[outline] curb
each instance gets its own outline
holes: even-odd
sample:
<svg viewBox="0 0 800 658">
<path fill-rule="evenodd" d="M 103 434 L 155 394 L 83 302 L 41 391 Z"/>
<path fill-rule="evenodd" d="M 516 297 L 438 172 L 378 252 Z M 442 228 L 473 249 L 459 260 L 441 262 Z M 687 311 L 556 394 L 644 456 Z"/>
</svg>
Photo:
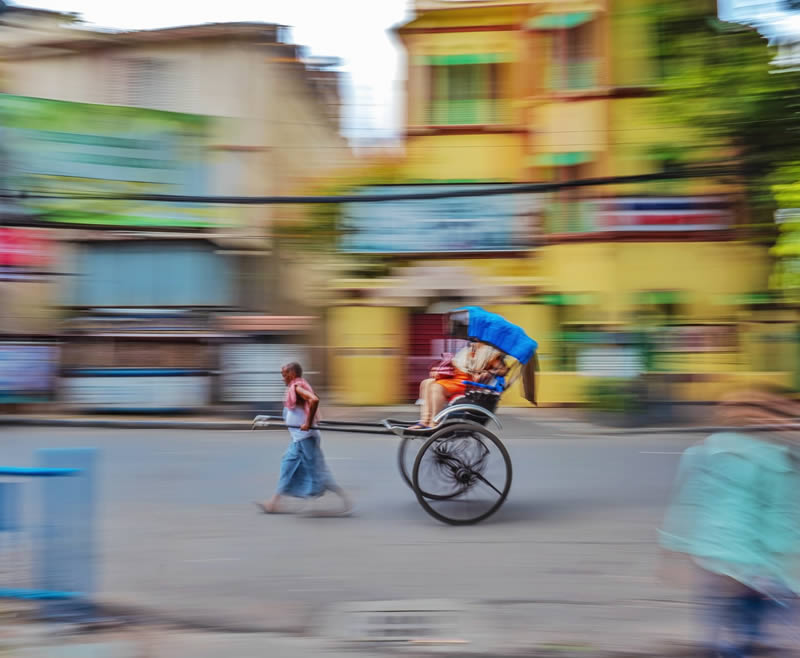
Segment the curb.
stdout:
<svg viewBox="0 0 800 658">
<path fill-rule="evenodd" d="M 205 430 L 251 430 L 251 421 L 182 421 L 160 420 L 122 420 L 79 418 L 23 418 L 0 418 L 0 426 L 25 426 L 58 427 L 99 428 L 135 429 L 164 429 Z M 283 429 L 278 427 L 261 429 Z"/>
<path fill-rule="evenodd" d="M 216 617 L 212 619 L 205 613 L 176 613 L 136 604 L 127 604 L 101 600 L 94 603 L 95 610 L 99 616 L 117 620 L 121 623 L 133 626 L 142 625 L 165 625 L 191 631 L 218 632 L 234 634 L 273 634 L 295 636 L 306 636 L 311 628 L 311 610 L 305 608 L 290 621 L 263 624 L 246 622 L 239 622 L 229 619 Z"/>
<path fill-rule="evenodd" d="M 650 655 L 668 658 L 690 658 L 698 655 L 695 647 L 680 640 L 657 641 L 647 652 L 639 641 L 627 650 L 607 645 L 607 641 L 596 646 L 593 640 L 577 636 L 561 638 L 557 644 L 537 644 L 535 639 L 527 638 L 524 644 L 504 644 L 501 631 L 486 616 L 486 607 L 529 602 L 525 600 L 408 600 L 346 602 L 323 606 L 300 604 L 285 605 L 275 602 L 256 612 L 264 615 L 265 624 L 249 613 L 247 621 L 237 621 L 231 617 L 221 618 L 212 611 L 171 611 L 135 602 L 130 603 L 101 598 L 95 602 L 97 616 L 107 617 L 106 624 L 84 628 L 78 632 L 101 637 L 107 631 L 112 633 L 155 626 L 169 632 L 223 633 L 233 636 L 250 634 L 310 640 L 324 643 L 325 649 L 337 656 L 364 654 L 392 656 L 411 655 L 420 658 L 432 658 L 443 654 L 465 658 L 511 658 L 525 656 L 544 658 L 645 658 Z M 406 624 L 408 615 L 441 616 L 442 611 L 455 613 L 449 621 L 446 614 L 443 627 L 432 626 L 435 632 L 419 645 L 414 637 L 400 638 L 396 636 L 397 626 L 378 618 L 378 628 L 384 627 L 390 630 L 390 636 L 357 635 L 352 632 L 371 627 L 362 625 L 362 616 L 376 611 L 384 615 L 399 615 Z M 583 605 L 588 603 L 566 600 L 552 603 Z M 602 606 L 609 602 L 595 601 L 587 605 Z M 321 646 L 315 646 L 315 651 L 303 655 L 318 655 Z M 2 630 L 0 626 L 0 654 L 3 653 Z M 534 601 L 547 606 L 548 600 Z M 90 652 L 98 656 L 107 654 Z M 47 628 L 38 623 L 37 628 Z"/>
<path fill-rule="evenodd" d="M 219 430 L 251 430 L 251 421 L 198 421 L 134 419 L 52 418 L 22 417 L 0 417 L 0 426 L 76 427 L 81 428 L 150 429 Z M 800 423 L 744 426 L 673 426 L 630 428 L 618 428 L 593 425 L 591 429 L 579 428 L 564 433 L 564 426 L 554 426 L 545 421 L 539 421 L 539 426 L 554 430 L 556 434 L 563 433 L 588 436 L 599 435 L 693 434 L 703 434 L 727 431 L 754 432 L 781 431 L 800 431 Z M 285 428 L 277 426 L 260 427 L 258 431 L 281 430 Z M 526 419 L 518 418 L 514 421 L 531 422 Z"/>
<path fill-rule="evenodd" d="M 800 430 L 800 423 L 788 423 L 786 424 L 763 425 L 741 426 L 707 426 L 673 427 L 647 428 L 635 429 L 628 428 L 615 431 L 609 428 L 607 431 L 598 430 L 594 433 L 601 433 L 606 434 L 611 433 L 637 435 L 638 434 L 695 433 L 704 434 L 729 431 L 746 432 L 793 431 Z"/>
</svg>

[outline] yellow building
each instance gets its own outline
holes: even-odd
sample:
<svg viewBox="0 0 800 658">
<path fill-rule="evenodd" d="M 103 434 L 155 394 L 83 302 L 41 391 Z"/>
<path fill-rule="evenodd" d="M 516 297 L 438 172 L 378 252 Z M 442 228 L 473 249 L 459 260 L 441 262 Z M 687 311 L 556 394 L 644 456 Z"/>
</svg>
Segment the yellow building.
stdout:
<svg viewBox="0 0 800 658">
<path fill-rule="evenodd" d="M 540 390 L 543 403 L 558 404 L 584 402 L 586 384 L 595 375 L 646 370 L 675 372 L 676 396 L 693 400 L 709 399 L 724 389 L 755 381 L 790 382 L 796 356 L 793 319 L 775 313 L 752 315 L 753 294 L 766 290 L 770 263 L 766 249 L 738 240 L 736 192 L 710 179 L 570 189 L 548 194 L 352 205 L 343 212 L 348 231 L 342 250 L 381 259 L 395 271 L 391 278 L 340 281 L 344 293 L 330 316 L 333 378 L 341 402 L 382 404 L 412 400 L 415 385 L 444 343 L 437 313 L 464 300 L 502 311 L 540 341 L 543 372 Z M 674 125 L 660 113 L 655 93 L 659 83 L 658 39 L 649 0 L 416 0 L 414 18 L 395 30 L 407 54 L 406 158 L 395 176 L 409 185 L 369 187 L 375 193 L 438 191 L 441 184 L 470 190 L 488 184 L 561 181 L 655 173 L 681 155 L 679 146 L 696 139 L 690 128 Z M 620 333 L 637 337 L 630 348 L 618 345 Z M 509 395 L 506 404 L 522 403 L 519 396 Z M 376 388 L 373 381 L 393 382 Z"/>
</svg>

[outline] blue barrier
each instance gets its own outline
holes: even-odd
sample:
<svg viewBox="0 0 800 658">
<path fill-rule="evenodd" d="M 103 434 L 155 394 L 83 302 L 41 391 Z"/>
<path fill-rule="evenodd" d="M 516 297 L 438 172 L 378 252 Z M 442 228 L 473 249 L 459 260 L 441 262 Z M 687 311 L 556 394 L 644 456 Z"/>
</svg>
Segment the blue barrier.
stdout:
<svg viewBox="0 0 800 658">
<path fill-rule="evenodd" d="M 38 451 L 39 466 L 34 468 L 0 467 L 0 477 L 21 481 L 0 481 L 0 567 L 6 552 L 6 558 L 21 563 L 22 567 L 15 565 L 5 575 L 0 568 L 0 597 L 40 601 L 40 615 L 45 618 L 73 619 L 91 617 L 93 608 L 90 599 L 95 590 L 94 558 L 95 554 L 95 473 L 96 453 L 95 449 L 59 449 Z M 13 578 L 23 582 L 7 582 Z"/>
<path fill-rule="evenodd" d="M 76 468 L 36 468 L 14 467 L 0 467 L 0 476 L 21 477 L 54 477 L 76 475 L 82 472 Z"/>
<path fill-rule="evenodd" d="M 10 598 L 26 600 L 54 601 L 73 600 L 81 597 L 84 595 L 71 592 L 59 592 L 46 590 L 22 589 L 4 589 L 0 588 L 0 598 Z"/>
</svg>

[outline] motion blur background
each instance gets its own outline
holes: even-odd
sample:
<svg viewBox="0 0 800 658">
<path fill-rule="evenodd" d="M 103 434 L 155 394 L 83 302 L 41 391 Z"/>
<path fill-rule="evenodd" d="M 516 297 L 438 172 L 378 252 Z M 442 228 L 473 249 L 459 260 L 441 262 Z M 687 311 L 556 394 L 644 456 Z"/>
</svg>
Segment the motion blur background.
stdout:
<svg viewBox="0 0 800 658">
<path fill-rule="evenodd" d="M 734 390 L 800 390 L 800 1 L 782 0 L 231 0 L 216 3 L 181 0 L 0 0 L 0 534 L 0 598 L 29 596 L 43 570 L 75 578 L 45 589 L 87 595 L 100 611 L 156 610 L 148 620 L 188 620 L 195 637 L 147 641 L 152 656 L 319 655 L 316 644 L 292 653 L 285 636 L 414 642 L 436 636 L 439 648 L 469 648 L 494 657 L 559 644 L 562 656 L 613 647 L 665 656 L 654 641 L 691 637 L 698 597 L 657 577 L 657 535 L 682 452 L 702 435 L 686 423 L 711 424 L 710 405 Z M 459 348 L 445 333 L 444 313 L 464 304 L 477 304 L 521 326 L 540 346 L 539 409 L 530 409 L 517 388 L 505 393 L 500 414 L 515 473 L 513 495 L 491 522 L 468 528 L 443 527 L 424 516 L 396 473 L 388 439 L 326 432 L 325 450 L 338 480 L 356 499 L 356 517 L 328 522 L 257 516 L 249 501 L 268 494 L 276 479 L 285 432 L 231 432 L 283 403 L 282 363 L 300 361 L 332 418 L 375 421 L 416 400 L 419 382 L 442 353 Z M 797 454 L 778 441 L 756 448 L 729 437 L 712 441 L 708 452 L 750 459 L 736 474 L 772 471 L 766 487 L 719 485 L 720 496 L 687 494 L 678 502 L 732 502 L 738 533 L 763 551 L 762 525 L 775 529 L 782 555 L 797 556 Z M 796 421 L 796 408 L 782 400 L 780 421 Z M 16 468 L 44 447 L 38 469 Z M 731 509 L 706 514 L 712 529 Z M 218 629 L 265 633 L 215 637 Z M 102 448 L 94 452 L 57 452 L 78 445 Z M 9 629 L 0 613 L 0 654 Z M 735 560 L 751 550 L 725 544 Z M 639 425 L 621 438 L 612 425 Z"/>
<path fill-rule="evenodd" d="M 447 345 L 440 313 L 467 301 L 501 312 L 541 342 L 541 402 L 550 405 L 592 404 L 607 411 L 641 402 L 670 416 L 678 403 L 710 401 L 726 390 L 755 382 L 798 385 L 797 293 L 800 286 L 796 205 L 800 172 L 797 96 L 800 11 L 794 2 L 627 0 L 492 1 L 400 0 L 388 3 L 347 2 L 305 13 L 298 3 L 238 3 L 210 10 L 176 2 L 160 13 L 154 3 L 48 3 L 0 5 L 0 221 L 0 401 L 5 405 L 71 405 L 86 411 L 160 412 L 263 407 L 281 399 L 279 364 L 293 358 L 308 364 L 316 383 L 341 404 L 384 405 L 413 401 L 416 384 Z M 237 205 L 205 203 L 202 197 L 419 193 L 604 178 L 607 184 L 560 188 L 548 192 L 369 203 Z M 192 203 L 147 202 L 112 198 L 140 194 L 189 194 Z M 320 42 L 298 45 L 280 17 L 299 22 L 298 32 Z M 728 167 L 678 180 L 669 176 L 684 167 Z M 616 178 L 661 173 L 666 179 L 630 184 Z M 227 16 L 248 21 L 201 23 Z M 516 394 L 505 405 L 524 404 Z"/>
</svg>

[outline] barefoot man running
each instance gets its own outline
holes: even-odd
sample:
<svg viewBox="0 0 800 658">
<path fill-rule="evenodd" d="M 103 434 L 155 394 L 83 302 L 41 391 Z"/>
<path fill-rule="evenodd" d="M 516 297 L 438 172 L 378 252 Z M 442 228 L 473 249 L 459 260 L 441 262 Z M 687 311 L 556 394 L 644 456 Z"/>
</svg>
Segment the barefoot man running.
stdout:
<svg viewBox="0 0 800 658">
<path fill-rule="evenodd" d="M 321 434 L 313 425 L 318 421 L 319 399 L 308 382 L 302 376 L 302 368 L 299 363 L 293 362 L 283 366 L 281 373 L 287 388 L 284 402 L 283 417 L 291 435 L 292 441 L 282 459 L 277 491 L 269 501 L 258 506 L 266 513 L 279 513 L 282 498 L 289 497 L 308 499 L 320 498 L 326 491 L 331 491 L 341 498 L 344 507 L 340 513 L 348 513 L 351 507 L 350 502 L 344 491 L 336 484 L 327 467 L 321 448 Z"/>
</svg>

